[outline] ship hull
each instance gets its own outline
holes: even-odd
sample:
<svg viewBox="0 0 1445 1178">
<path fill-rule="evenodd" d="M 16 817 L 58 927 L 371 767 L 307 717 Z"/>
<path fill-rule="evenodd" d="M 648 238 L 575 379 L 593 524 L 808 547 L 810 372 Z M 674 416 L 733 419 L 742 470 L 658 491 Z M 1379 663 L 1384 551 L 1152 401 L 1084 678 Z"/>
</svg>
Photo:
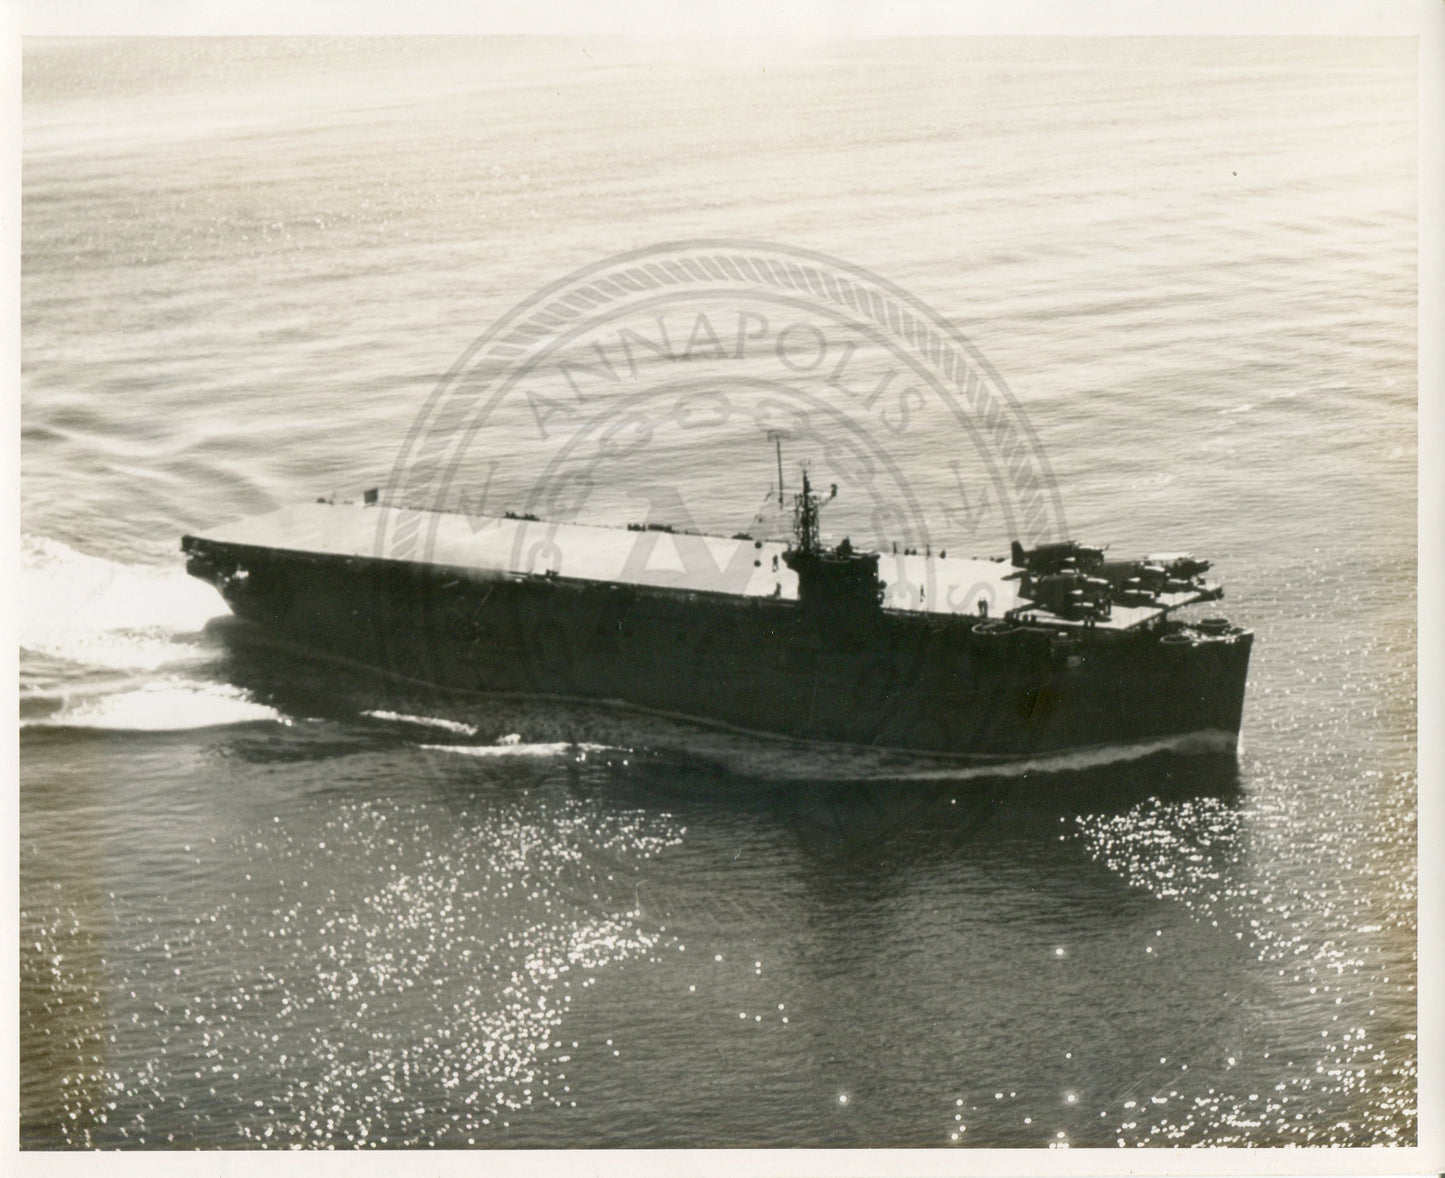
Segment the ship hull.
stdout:
<svg viewBox="0 0 1445 1178">
<path fill-rule="evenodd" d="M 970 616 L 880 610 L 871 617 L 841 618 L 781 600 L 262 548 L 187 538 L 190 572 L 215 584 L 233 611 L 310 650 L 450 691 L 527 694 L 621 704 L 716 726 L 829 746 L 926 754 L 976 763 L 1036 758 L 1111 745 L 1146 746 L 1211 733 L 1214 747 L 1234 741 L 1240 727 L 1252 634 L 1237 631 L 1169 644 L 1152 631 L 1076 630 L 1068 634 L 1026 625 L 1001 634 Z"/>
</svg>

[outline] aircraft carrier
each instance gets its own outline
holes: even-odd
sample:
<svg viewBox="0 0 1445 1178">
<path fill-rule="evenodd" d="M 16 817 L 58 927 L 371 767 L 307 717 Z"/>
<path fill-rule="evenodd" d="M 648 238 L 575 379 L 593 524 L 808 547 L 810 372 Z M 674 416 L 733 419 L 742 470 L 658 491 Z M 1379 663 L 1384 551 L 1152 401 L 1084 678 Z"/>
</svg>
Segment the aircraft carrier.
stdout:
<svg viewBox="0 0 1445 1178">
<path fill-rule="evenodd" d="M 639 524 L 606 527 L 506 516 L 427 513 L 427 551 L 401 561 L 379 550 L 379 513 L 394 511 L 369 491 L 362 503 L 311 502 L 182 539 L 188 572 L 215 585 L 234 613 L 312 651 L 448 691 L 564 697 L 679 717 L 730 733 L 824 744 L 836 751 L 926 753 L 947 762 L 988 763 L 1110 747 L 1199 739 L 1212 748 L 1233 748 L 1240 729 L 1252 633 L 1217 617 L 1181 621 L 1176 611 L 1223 595 L 1205 576 L 1209 563 L 1180 554 L 1111 561 L 1102 550 L 1070 541 L 985 559 L 914 550 L 870 552 L 820 541 L 819 514 L 825 503 L 805 477 L 788 539 L 710 536 Z"/>
</svg>

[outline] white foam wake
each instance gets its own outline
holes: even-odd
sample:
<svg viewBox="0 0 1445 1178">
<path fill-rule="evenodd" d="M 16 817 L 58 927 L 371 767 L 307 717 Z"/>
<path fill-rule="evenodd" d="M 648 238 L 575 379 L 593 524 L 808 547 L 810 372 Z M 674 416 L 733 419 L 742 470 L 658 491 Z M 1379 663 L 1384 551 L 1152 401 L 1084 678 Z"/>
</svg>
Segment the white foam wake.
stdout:
<svg viewBox="0 0 1445 1178">
<path fill-rule="evenodd" d="M 909 776 L 946 779 L 980 777 L 1017 776 L 1026 774 L 1067 773 L 1135 760 L 1165 752 L 1192 754 L 1232 751 L 1236 744 L 1232 734 L 1222 731 L 1208 730 L 1147 742 L 1101 746 L 1041 757 L 1006 762 L 996 765 L 930 772 Z"/>
<path fill-rule="evenodd" d="M 475 757 L 513 757 L 550 758 L 569 755 L 575 752 L 584 756 L 590 752 L 606 752 L 609 746 L 583 743 L 558 742 L 528 743 L 514 742 L 489 745 L 422 745 L 424 749 Z"/>
<path fill-rule="evenodd" d="M 369 710 L 362 713 L 376 719 L 441 729 L 463 735 L 475 736 L 479 730 L 474 726 L 460 722 L 438 718 L 413 715 L 383 710 Z"/>
<path fill-rule="evenodd" d="M 112 693 L 63 696 L 61 706 L 47 715 L 21 720 L 22 728 L 84 728 L 117 731 L 165 732 L 187 730 L 263 721 L 289 723 L 277 710 L 256 702 L 240 689 L 219 685 L 161 682 Z"/>
<path fill-rule="evenodd" d="M 1167 753 L 1190 755 L 1232 751 L 1237 747 L 1235 734 L 1212 729 L 1144 742 L 1104 745 L 1030 757 L 965 761 L 944 754 L 809 742 L 804 743 L 758 734 L 745 735 L 715 731 L 690 731 L 684 745 L 653 729 L 644 742 L 659 750 L 671 749 L 714 765 L 740 777 L 756 780 L 852 783 L 857 782 L 949 782 L 1030 775 L 1067 774 Z"/>
<path fill-rule="evenodd" d="M 178 563 L 173 567 L 131 566 L 81 553 L 60 542 L 44 537 L 24 536 L 21 548 L 19 645 L 22 650 L 76 664 L 110 670 L 147 670 L 202 657 L 201 649 L 178 639 L 200 630 L 209 619 L 227 611 L 213 588 L 188 576 Z"/>
</svg>

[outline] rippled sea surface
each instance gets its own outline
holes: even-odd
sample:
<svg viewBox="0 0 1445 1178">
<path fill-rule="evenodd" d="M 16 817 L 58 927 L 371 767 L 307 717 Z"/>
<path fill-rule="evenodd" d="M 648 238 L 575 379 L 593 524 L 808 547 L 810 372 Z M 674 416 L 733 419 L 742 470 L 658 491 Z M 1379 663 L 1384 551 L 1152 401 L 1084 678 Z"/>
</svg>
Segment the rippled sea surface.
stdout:
<svg viewBox="0 0 1445 1178">
<path fill-rule="evenodd" d="M 1416 1121 L 1415 542 L 1415 48 L 1409 41 L 908 41 L 796 49 L 545 41 L 239 41 L 29 42 L 23 71 L 23 490 L 20 827 L 21 1143 L 29 1147 L 815 1145 L 902 1147 L 1413 1144 Z M 1215 560 L 1231 618 L 1257 631 L 1241 755 L 1154 757 L 959 781 L 785 783 L 664 756 L 621 721 L 584 743 L 567 707 L 481 700 L 464 716 L 258 642 L 180 562 L 179 535 L 274 507 L 378 484 L 434 381 L 486 325 L 538 287 L 618 251 L 695 236 L 749 238 L 828 252 L 894 280 L 957 325 L 1008 381 L 1048 453 L 1074 535 L 1128 552 L 1187 548 Z M 709 453 L 723 484 L 753 456 Z"/>
</svg>

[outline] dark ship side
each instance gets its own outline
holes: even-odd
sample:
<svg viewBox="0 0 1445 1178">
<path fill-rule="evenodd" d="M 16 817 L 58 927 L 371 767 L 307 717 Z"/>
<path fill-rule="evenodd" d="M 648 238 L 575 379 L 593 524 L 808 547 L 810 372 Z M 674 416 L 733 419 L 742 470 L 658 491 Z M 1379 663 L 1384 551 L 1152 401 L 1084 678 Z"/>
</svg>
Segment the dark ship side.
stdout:
<svg viewBox="0 0 1445 1178">
<path fill-rule="evenodd" d="M 790 541 L 708 536 L 656 526 L 605 527 L 431 512 L 426 556 L 399 561 L 378 551 L 377 494 L 360 504 L 319 501 L 182 539 L 188 572 L 215 585 L 234 612 L 307 649 L 450 691 L 519 694 L 597 701 L 696 721 L 712 730 L 824 743 L 841 751 L 923 754 L 949 762 L 995 762 L 1116 746 L 1167 746 L 1199 739 L 1212 748 L 1234 748 L 1240 727 L 1252 634 L 1219 617 L 1187 622 L 1174 616 L 1182 607 L 1222 597 L 1222 589 L 1203 580 L 1209 563 L 1184 556 L 1108 561 L 1103 551 L 1071 541 L 1026 550 L 1015 541 L 1010 559 L 856 551 L 847 539 L 830 548 L 819 540 L 819 500 L 804 477 Z"/>
</svg>

